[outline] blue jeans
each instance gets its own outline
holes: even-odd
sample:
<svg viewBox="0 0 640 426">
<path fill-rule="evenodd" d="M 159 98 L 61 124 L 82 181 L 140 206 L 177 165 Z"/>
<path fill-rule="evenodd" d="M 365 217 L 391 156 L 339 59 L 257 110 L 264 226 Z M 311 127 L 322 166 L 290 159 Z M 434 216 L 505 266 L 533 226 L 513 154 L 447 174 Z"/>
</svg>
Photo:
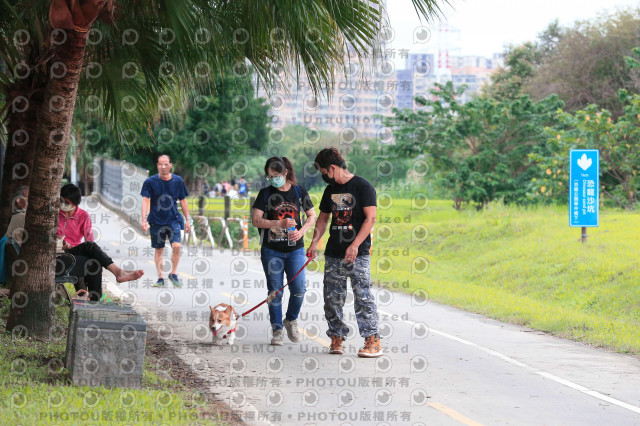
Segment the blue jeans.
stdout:
<svg viewBox="0 0 640 426">
<path fill-rule="evenodd" d="M 302 247 L 291 252 L 287 253 L 282 252 L 263 246 L 261 250 L 261 259 L 267 280 L 267 288 L 269 294 L 280 290 L 284 285 L 283 277 L 285 272 L 288 280 L 294 276 L 306 262 L 306 257 L 304 248 Z M 304 300 L 304 295 L 306 290 L 305 281 L 305 271 L 302 271 L 289 286 L 290 296 L 286 315 L 286 319 L 291 321 L 297 319 Z M 279 293 L 268 306 L 272 330 L 283 329 L 282 316 L 282 304 L 283 292 Z"/>
</svg>

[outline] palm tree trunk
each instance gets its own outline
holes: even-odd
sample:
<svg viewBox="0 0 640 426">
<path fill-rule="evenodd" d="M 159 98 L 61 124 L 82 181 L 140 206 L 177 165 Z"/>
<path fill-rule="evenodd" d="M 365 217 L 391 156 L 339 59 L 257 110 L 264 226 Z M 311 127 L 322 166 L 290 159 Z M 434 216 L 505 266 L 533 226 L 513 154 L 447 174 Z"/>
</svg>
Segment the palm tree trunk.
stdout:
<svg viewBox="0 0 640 426">
<path fill-rule="evenodd" d="M 23 112 L 21 102 L 17 102 L 14 112 L 9 114 L 7 130 L 8 135 L 3 168 L 2 185 L 0 201 L 0 236 L 7 229 L 12 213 L 12 203 L 15 190 L 21 186 L 29 186 L 31 181 L 31 173 L 35 152 L 35 127 L 37 111 L 40 104 L 38 99 L 31 97 Z M 16 87 L 17 93 L 26 93 L 29 89 L 25 87 Z"/>
<path fill-rule="evenodd" d="M 46 339 L 51 337 L 54 307 L 50 300 L 54 289 L 55 239 L 58 219 L 60 187 L 69 138 L 73 113 L 86 45 L 87 34 L 74 31 L 67 31 L 67 39 L 65 43 L 57 47 L 49 69 L 50 73 L 42 107 L 39 114 L 35 134 L 38 154 L 32 170 L 32 182 L 39 183 L 31 186 L 25 227 L 28 237 L 23 244 L 20 257 L 27 264 L 27 273 L 13 279 L 12 294 L 13 302 L 6 329 L 13 330 L 18 326 L 18 331 Z"/>
</svg>

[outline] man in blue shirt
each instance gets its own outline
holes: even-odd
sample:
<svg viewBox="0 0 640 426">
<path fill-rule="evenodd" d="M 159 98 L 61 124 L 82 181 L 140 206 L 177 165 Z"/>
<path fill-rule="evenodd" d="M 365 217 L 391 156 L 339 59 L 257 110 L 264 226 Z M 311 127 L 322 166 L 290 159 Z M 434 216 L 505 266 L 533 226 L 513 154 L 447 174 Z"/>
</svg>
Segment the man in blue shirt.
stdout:
<svg viewBox="0 0 640 426">
<path fill-rule="evenodd" d="M 186 198 L 189 194 L 183 180 L 180 176 L 171 173 L 172 165 L 169 155 L 159 155 L 157 162 L 158 174 L 145 179 L 141 192 L 143 198 L 142 209 L 142 227 L 144 231 L 150 230 L 152 246 L 155 250 L 154 258 L 158 274 L 158 280 L 154 287 L 164 287 L 164 281 L 162 267 L 162 256 L 166 241 L 168 238 L 172 248 L 171 262 L 172 268 L 169 278 L 176 288 L 181 286 L 176 273 L 180 258 L 181 244 L 181 229 L 184 229 L 187 234 L 190 230 L 188 206 Z M 177 206 L 179 200 L 185 219 L 179 214 Z"/>
</svg>

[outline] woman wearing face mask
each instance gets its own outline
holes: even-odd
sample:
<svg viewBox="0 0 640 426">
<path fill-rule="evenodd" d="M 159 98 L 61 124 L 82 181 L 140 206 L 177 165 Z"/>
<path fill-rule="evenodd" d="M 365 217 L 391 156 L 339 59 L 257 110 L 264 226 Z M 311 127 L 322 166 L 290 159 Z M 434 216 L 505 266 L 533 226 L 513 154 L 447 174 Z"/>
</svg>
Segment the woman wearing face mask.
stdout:
<svg viewBox="0 0 640 426">
<path fill-rule="evenodd" d="M 267 281 L 268 294 L 276 292 L 284 286 L 284 273 L 289 280 L 299 271 L 306 261 L 303 238 L 303 234 L 315 223 L 316 215 L 307 191 L 297 185 L 293 166 L 287 157 L 272 157 L 267 160 L 264 169 L 269 186 L 260 190 L 253 205 L 252 222 L 255 227 L 259 228 L 261 237 L 261 258 Z M 289 339 L 297 343 L 301 338 L 297 325 L 297 320 L 304 298 L 305 288 L 305 274 L 303 270 L 289 286 L 290 296 L 284 322 L 282 316 L 282 304 L 283 292 L 279 293 L 269 304 L 269 312 L 273 335 L 271 345 L 284 345 L 284 327 Z M 306 217 L 304 224 L 300 223 L 300 211 L 305 211 Z"/>
<path fill-rule="evenodd" d="M 76 256 L 76 264 L 70 273 L 74 276 L 84 277 L 91 300 L 96 301 L 102 297 L 102 267 L 113 273 L 118 283 L 139 279 L 143 274 L 143 270 L 126 271 L 117 266 L 94 241 L 91 221 L 88 213 L 79 207 L 81 196 L 79 188 L 73 184 L 62 186 L 60 195 L 61 201 L 57 237 L 61 244 L 62 250 Z"/>
</svg>

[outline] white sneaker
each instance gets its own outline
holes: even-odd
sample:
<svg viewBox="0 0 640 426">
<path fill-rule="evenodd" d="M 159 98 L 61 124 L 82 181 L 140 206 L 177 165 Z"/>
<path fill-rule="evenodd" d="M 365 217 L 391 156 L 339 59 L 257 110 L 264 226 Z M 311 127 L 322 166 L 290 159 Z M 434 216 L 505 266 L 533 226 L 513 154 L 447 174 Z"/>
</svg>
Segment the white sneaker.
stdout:
<svg viewBox="0 0 640 426">
<path fill-rule="evenodd" d="M 288 338 L 293 342 L 298 342 L 301 340 L 301 336 L 299 332 L 297 324 L 297 320 L 292 320 L 290 321 L 285 319 L 283 322 L 284 328 L 286 329 Z"/>
<path fill-rule="evenodd" d="M 273 337 L 272 335 L 271 345 L 273 345 L 282 346 L 284 342 L 284 332 L 282 329 L 278 329 L 273 331 Z"/>
</svg>

